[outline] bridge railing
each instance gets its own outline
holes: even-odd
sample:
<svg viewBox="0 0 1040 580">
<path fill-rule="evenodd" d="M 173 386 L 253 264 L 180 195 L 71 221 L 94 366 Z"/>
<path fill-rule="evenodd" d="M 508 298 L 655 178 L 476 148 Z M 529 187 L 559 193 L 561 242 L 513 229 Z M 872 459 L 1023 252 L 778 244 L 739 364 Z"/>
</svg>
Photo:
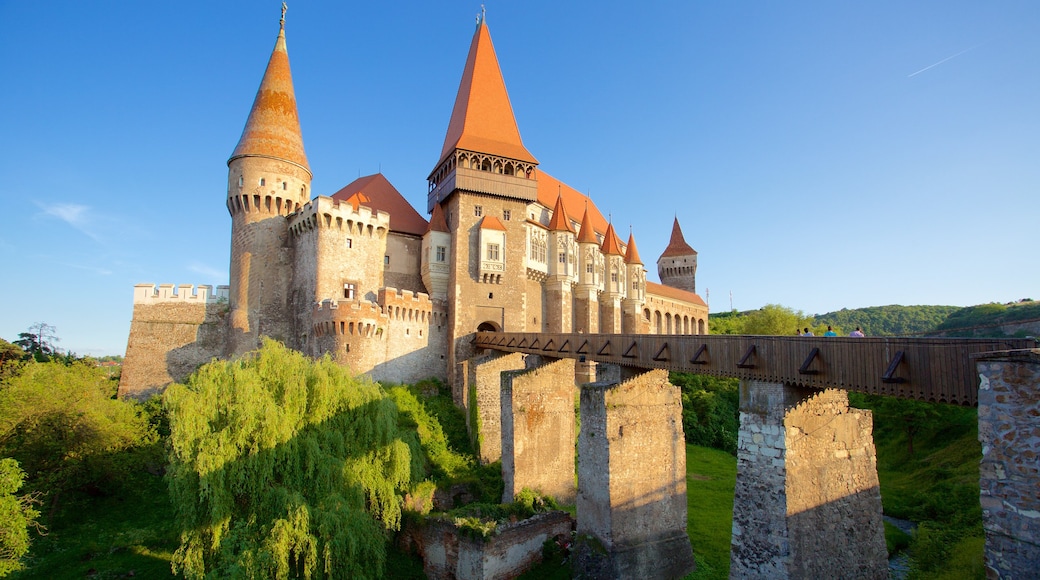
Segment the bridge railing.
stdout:
<svg viewBox="0 0 1040 580">
<path fill-rule="evenodd" d="M 1033 339 L 958 339 L 902 337 L 812 337 L 782 336 L 586 334 L 478 332 L 474 344 L 483 348 L 561 358 L 570 358 L 641 368 L 661 368 L 667 370 L 790 384 L 813 388 L 839 388 L 854 391 L 970 406 L 977 405 L 979 381 L 972 355 L 987 352 L 1035 349 L 1038 343 Z"/>
</svg>

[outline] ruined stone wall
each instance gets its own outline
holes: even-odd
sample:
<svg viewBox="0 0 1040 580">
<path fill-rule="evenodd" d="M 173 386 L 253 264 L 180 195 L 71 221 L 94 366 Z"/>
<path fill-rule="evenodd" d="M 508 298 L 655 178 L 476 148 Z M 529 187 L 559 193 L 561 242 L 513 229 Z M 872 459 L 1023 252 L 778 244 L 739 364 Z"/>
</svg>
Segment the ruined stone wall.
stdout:
<svg viewBox="0 0 1040 580">
<path fill-rule="evenodd" d="M 132 397 L 142 399 L 161 391 L 171 383 L 183 381 L 202 364 L 222 355 L 226 337 L 228 305 L 228 286 L 219 286 L 214 294 L 211 286 L 180 285 L 175 294 L 173 284 L 160 285 L 157 289 L 153 284 L 139 284 L 135 286 L 133 315 L 118 393 L 119 397 Z"/>
<path fill-rule="evenodd" d="M 552 497 L 563 505 L 571 505 L 575 502 L 574 462 L 575 428 L 574 393 L 575 363 L 573 359 L 551 360 L 532 369 L 503 372 L 501 376 L 501 424 L 502 468 L 504 484 L 503 502 L 511 502 L 521 490 L 527 488 Z"/>
<path fill-rule="evenodd" d="M 501 372 L 525 368 L 524 357 L 521 353 L 506 353 L 499 351 L 488 351 L 485 355 L 471 359 L 467 365 L 465 406 L 468 430 L 472 439 L 476 444 L 477 452 L 480 462 L 485 465 L 500 460 L 502 451 L 501 418 Z"/>
<path fill-rule="evenodd" d="M 546 318 L 548 314 L 546 310 L 544 298 L 544 288 L 542 283 L 535 279 L 527 278 L 526 283 L 525 299 L 527 306 L 527 317 L 525 327 L 525 332 L 545 332 L 547 327 Z"/>
<path fill-rule="evenodd" d="M 870 412 L 849 408 L 846 392 L 837 390 L 820 391 L 757 381 L 742 381 L 738 449 L 738 474 L 735 492 L 730 577 L 735 578 L 887 578 L 888 570 Z"/>
<path fill-rule="evenodd" d="M 576 567 L 586 578 L 678 578 L 692 571 L 695 564 L 686 530 L 687 518 L 685 445 L 681 423 L 681 405 L 679 389 L 669 384 L 667 370 L 654 370 L 639 374 L 621 383 L 594 383 L 581 386 L 581 430 L 579 438 L 578 546 Z"/>
<path fill-rule="evenodd" d="M 1037 421 L 1040 416 L 1040 350 L 992 354 L 978 359 L 977 366 L 981 381 L 978 406 L 979 436 L 983 451 L 980 467 L 981 500 L 986 541 L 986 565 L 988 578 L 1034 578 L 1040 566 L 1040 483 L 1040 428 Z"/>
<path fill-rule="evenodd" d="M 501 580 L 515 578 L 542 561 L 542 547 L 545 541 L 560 536 L 569 538 L 573 523 L 569 515 L 563 512 L 551 512 L 537 515 L 522 521 L 501 526 L 492 536 L 484 539 L 475 539 L 460 532 L 451 521 L 431 521 L 423 531 L 421 549 L 426 577 L 432 580 Z"/>
</svg>

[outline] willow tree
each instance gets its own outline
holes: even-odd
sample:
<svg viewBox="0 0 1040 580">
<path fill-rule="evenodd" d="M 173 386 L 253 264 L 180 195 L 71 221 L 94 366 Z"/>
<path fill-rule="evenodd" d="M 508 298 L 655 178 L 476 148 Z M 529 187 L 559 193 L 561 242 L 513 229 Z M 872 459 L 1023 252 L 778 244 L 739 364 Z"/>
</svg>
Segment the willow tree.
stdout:
<svg viewBox="0 0 1040 580">
<path fill-rule="evenodd" d="M 190 577 L 339 578 L 375 578 L 383 575 L 388 531 L 400 529 L 402 497 L 417 486 L 424 466 L 416 431 L 401 428 L 397 408 L 378 385 L 352 376 L 329 358 L 313 361 L 270 340 L 260 350 L 234 362 L 215 361 L 201 368 L 183 385 L 172 385 L 163 397 L 170 419 L 171 462 L 168 473 L 171 495 L 181 530 L 181 544 L 173 559 L 174 572 Z"/>
</svg>

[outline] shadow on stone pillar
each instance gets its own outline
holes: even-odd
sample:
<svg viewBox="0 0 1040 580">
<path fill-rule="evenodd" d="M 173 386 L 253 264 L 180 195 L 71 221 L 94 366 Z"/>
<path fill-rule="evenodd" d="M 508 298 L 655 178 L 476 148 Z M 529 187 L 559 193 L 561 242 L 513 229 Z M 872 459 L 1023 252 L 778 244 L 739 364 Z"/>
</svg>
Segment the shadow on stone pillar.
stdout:
<svg viewBox="0 0 1040 580">
<path fill-rule="evenodd" d="M 486 355 L 470 358 L 465 366 L 466 413 L 467 429 L 474 444 L 481 464 L 486 465 L 500 460 L 502 451 L 501 414 L 501 372 L 525 368 L 524 354 L 518 353 L 506 353 L 498 351 L 489 351 Z"/>
<path fill-rule="evenodd" d="M 657 579 L 682 577 L 695 569 L 695 561 L 687 533 L 686 450 L 681 421 L 680 390 L 669 383 L 666 370 L 654 370 L 639 374 L 624 382 L 586 384 L 581 387 L 580 411 L 582 424 L 579 439 L 579 489 L 577 503 L 577 539 L 574 558 L 575 576 L 590 579 L 623 578 Z"/>
<path fill-rule="evenodd" d="M 1040 350 L 986 353 L 977 357 L 976 365 L 981 381 L 978 400 L 978 434 L 983 450 L 980 465 L 980 486 L 985 538 L 985 562 L 988 578 L 1036 578 L 1040 568 L 1040 482 L 1040 426 Z"/>
<path fill-rule="evenodd" d="M 888 566 L 870 411 L 849 408 L 847 392 L 833 389 L 823 391 L 756 381 L 741 381 L 737 476 L 734 503 L 730 578 L 795 579 L 825 578 L 888 579 Z"/>
<path fill-rule="evenodd" d="M 575 501 L 575 469 L 574 446 L 575 438 L 574 359 L 543 359 L 542 365 L 524 370 L 501 372 L 501 451 L 504 486 L 503 502 L 511 502 L 522 489 L 527 488 L 552 497 L 562 505 L 573 505 Z"/>
</svg>

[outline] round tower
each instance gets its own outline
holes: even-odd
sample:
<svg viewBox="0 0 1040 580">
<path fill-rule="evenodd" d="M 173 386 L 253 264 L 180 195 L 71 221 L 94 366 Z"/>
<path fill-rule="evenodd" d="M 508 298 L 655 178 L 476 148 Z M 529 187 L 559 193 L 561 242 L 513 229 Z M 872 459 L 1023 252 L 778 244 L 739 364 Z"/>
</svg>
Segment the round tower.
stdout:
<svg viewBox="0 0 1040 580">
<path fill-rule="evenodd" d="M 685 240 L 677 219 L 675 218 L 669 243 L 657 262 L 659 278 L 664 285 L 696 293 L 695 285 L 697 262 L 697 253 Z"/>
<path fill-rule="evenodd" d="M 288 343 L 292 337 L 292 315 L 288 304 L 293 262 L 286 217 L 308 201 L 312 176 L 304 149 L 285 40 L 283 9 L 277 40 L 240 139 L 228 162 L 227 207 L 232 218 L 229 303 L 230 315 L 227 355 L 236 355 L 256 348 L 261 336 L 269 336 Z"/>
</svg>

